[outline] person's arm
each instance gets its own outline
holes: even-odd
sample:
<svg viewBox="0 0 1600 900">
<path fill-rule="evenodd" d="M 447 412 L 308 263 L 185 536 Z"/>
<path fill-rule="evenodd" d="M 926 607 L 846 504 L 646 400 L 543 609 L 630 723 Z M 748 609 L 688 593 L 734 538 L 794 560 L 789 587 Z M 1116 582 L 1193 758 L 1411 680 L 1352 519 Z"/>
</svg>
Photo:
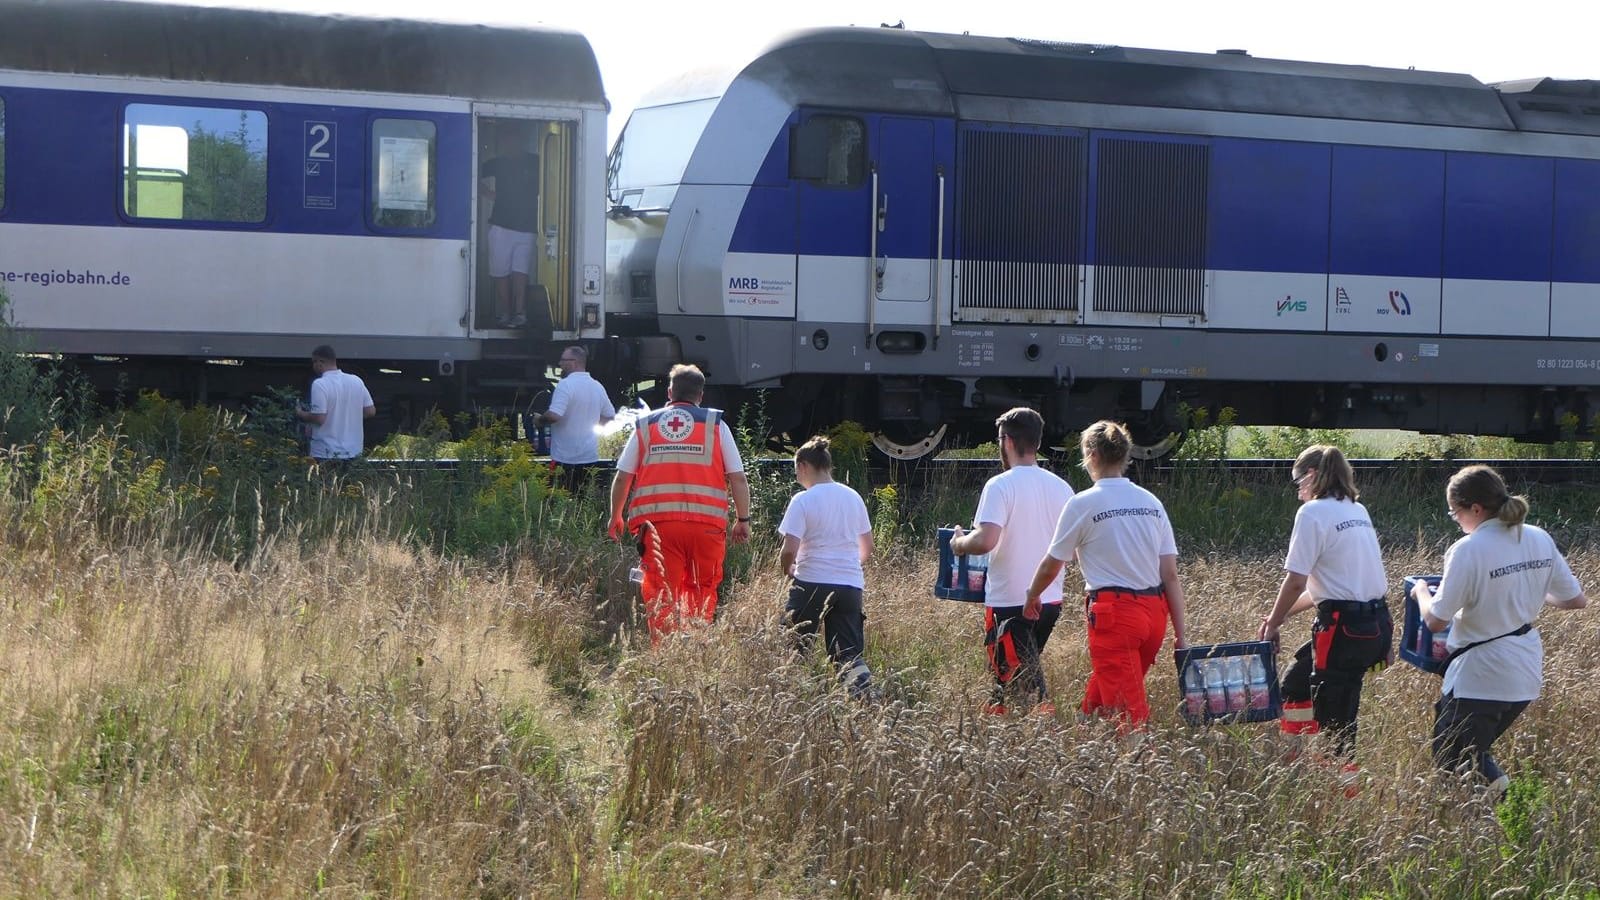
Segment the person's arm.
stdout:
<svg viewBox="0 0 1600 900">
<path fill-rule="evenodd" d="M 784 534 L 782 547 L 780 553 L 780 570 L 783 575 L 792 579 L 795 575 L 795 569 L 800 543 L 800 538 L 790 534 Z"/>
<path fill-rule="evenodd" d="M 375 405 L 369 404 L 363 407 L 363 419 L 369 419 L 374 418 L 376 414 L 376 410 Z"/>
<path fill-rule="evenodd" d="M 1258 640 L 1278 643 L 1280 628 L 1287 618 L 1313 605 L 1315 600 L 1305 591 L 1309 575 L 1292 571 L 1286 571 L 1273 607 L 1263 621 L 1258 631 Z"/>
<path fill-rule="evenodd" d="M 1061 574 L 1064 562 L 1047 553 L 1038 565 L 1033 579 L 1026 592 L 1023 616 L 1030 619 L 1038 619 L 1042 606 L 1041 595 Z"/>
<path fill-rule="evenodd" d="M 736 519 L 731 532 L 732 541 L 736 544 L 742 544 L 748 541 L 751 532 L 750 491 L 747 476 L 743 471 L 727 473 L 728 484 L 735 511 Z"/>
<path fill-rule="evenodd" d="M 1419 579 L 1414 584 L 1412 594 L 1417 602 L 1423 625 L 1431 632 L 1438 632 L 1450 627 L 1450 619 L 1440 617 L 1433 614 L 1434 594 L 1431 586 L 1426 579 Z"/>
<path fill-rule="evenodd" d="M 874 542 L 873 533 L 869 530 L 858 535 L 858 554 L 860 563 L 864 566 L 870 559 L 874 551 Z"/>
<path fill-rule="evenodd" d="M 1186 599 L 1178 574 L 1175 554 L 1163 554 L 1160 558 L 1160 569 L 1161 583 L 1168 607 L 1173 626 L 1175 650 L 1185 649 L 1188 645 L 1186 639 L 1186 623 L 1185 619 Z"/>
<path fill-rule="evenodd" d="M 310 393 L 310 405 L 306 408 L 296 410 L 296 415 L 299 419 L 320 427 L 327 421 L 326 388 L 320 378 L 312 383 Z"/>
<path fill-rule="evenodd" d="M 989 522 L 980 522 L 972 532 L 964 533 L 958 528 L 950 543 L 952 552 L 961 555 L 973 555 L 989 553 L 998 545 L 1003 531 L 1002 526 Z"/>
<path fill-rule="evenodd" d="M 564 415 L 548 410 L 541 414 L 543 421 L 552 424 L 558 423 L 563 420 Z"/>
<path fill-rule="evenodd" d="M 623 516 L 623 507 L 627 499 L 634 473 L 618 468 L 614 476 L 610 491 L 610 508 L 609 533 L 612 538 L 620 541 L 625 539 L 626 532 Z"/>
<path fill-rule="evenodd" d="M 297 409 L 295 413 L 298 418 L 317 426 L 323 425 L 326 421 L 327 417 L 325 413 L 317 413 L 313 412 L 308 409 Z"/>
<path fill-rule="evenodd" d="M 1571 610 L 1584 609 L 1588 604 L 1588 599 L 1584 593 L 1580 592 L 1579 594 L 1566 600 L 1559 600 L 1552 596 L 1547 595 L 1545 605 L 1558 609 Z"/>
</svg>

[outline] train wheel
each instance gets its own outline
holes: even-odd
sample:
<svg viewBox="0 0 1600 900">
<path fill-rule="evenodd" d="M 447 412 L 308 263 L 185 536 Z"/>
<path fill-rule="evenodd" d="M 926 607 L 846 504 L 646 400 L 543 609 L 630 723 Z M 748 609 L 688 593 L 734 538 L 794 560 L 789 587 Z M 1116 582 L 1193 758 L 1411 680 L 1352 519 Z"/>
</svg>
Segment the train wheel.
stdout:
<svg viewBox="0 0 1600 900">
<path fill-rule="evenodd" d="M 948 430 L 948 425 L 940 425 L 937 430 L 924 434 L 919 437 L 913 436 L 908 439 L 905 434 L 879 431 L 872 434 L 872 444 L 888 458 L 896 460 L 914 460 L 932 456 L 939 450 Z"/>
</svg>

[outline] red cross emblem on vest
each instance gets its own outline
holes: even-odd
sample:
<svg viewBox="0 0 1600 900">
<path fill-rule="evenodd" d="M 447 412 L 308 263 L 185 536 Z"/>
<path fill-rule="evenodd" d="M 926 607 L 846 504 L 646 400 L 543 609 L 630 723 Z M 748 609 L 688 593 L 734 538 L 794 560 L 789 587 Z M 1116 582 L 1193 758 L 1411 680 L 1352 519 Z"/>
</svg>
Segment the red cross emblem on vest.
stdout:
<svg viewBox="0 0 1600 900">
<path fill-rule="evenodd" d="M 682 442 L 692 434 L 694 426 L 694 418 L 689 412 L 679 409 L 673 409 L 665 413 L 658 421 L 657 430 L 663 439 L 674 442 Z"/>
</svg>

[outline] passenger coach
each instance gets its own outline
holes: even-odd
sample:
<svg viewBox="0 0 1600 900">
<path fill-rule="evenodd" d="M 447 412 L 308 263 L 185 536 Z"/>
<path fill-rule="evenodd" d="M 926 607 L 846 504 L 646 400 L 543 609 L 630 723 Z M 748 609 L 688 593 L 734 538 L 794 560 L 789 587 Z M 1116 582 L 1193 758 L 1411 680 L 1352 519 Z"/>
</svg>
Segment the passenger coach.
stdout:
<svg viewBox="0 0 1600 900">
<path fill-rule="evenodd" d="M 35 350 L 76 356 L 103 386 L 153 387 L 196 399 L 227 401 L 272 382 L 301 381 L 311 347 L 328 341 L 366 377 L 390 426 L 401 426 L 429 404 L 516 406 L 541 385 L 550 341 L 602 337 L 603 173 L 607 106 L 595 57 L 583 36 L 561 32 L 92 0 L 0 0 L 0 281 L 23 339 Z M 494 206 L 479 177 L 484 162 L 509 146 L 537 157 L 535 184 L 521 202 L 535 209 L 526 328 L 497 322 L 483 236 Z"/>
<path fill-rule="evenodd" d="M 1533 81 L 1489 86 L 1463 75 L 1278 61 L 1227 50 L 1214 55 L 878 29 L 826 29 L 780 41 L 730 78 L 677 81 L 632 115 L 613 152 L 610 311 L 636 330 L 647 319 L 706 371 L 729 403 L 760 387 L 778 389 L 767 405 L 779 428 L 800 435 L 846 418 L 874 424 L 884 450 L 904 457 L 929 452 L 951 428 L 989 438 L 996 412 L 1023 402 L 1040 408 L 1058 435 L 1106 415 L 1130 421 L 1149 456 L 1170 450 L 1183 429 L 1180 407 L 1235 407 L 1241 421 L 1553 437 L 1563 419 L 1587 430 L 1597 410 L 1591 390 L 1600 379 L 1600 91 L 1594 82 Z"/>
</svg>

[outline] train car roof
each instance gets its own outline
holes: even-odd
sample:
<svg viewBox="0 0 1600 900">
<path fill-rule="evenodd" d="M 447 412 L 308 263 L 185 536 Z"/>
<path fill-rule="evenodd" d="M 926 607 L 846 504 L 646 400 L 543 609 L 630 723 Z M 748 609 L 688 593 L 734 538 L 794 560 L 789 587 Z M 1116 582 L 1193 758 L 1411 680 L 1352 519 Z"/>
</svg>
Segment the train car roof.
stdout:
<svg viewBox="0 0 1600 900">
<path fill-rule="evenodd" d="M 1006 38 L 914 32 L 887 28 L 827 28 L 799 32 L 776 41 L 738 75 L 759 81 L 798 104 L 954 115 L 962 95 L 1206 110 L 1495 129 L 1600 135 L 1600 93 L 1595 82 L 1535 81 L 1500 90 L 1468 75 L 1256 58 L 1237 50 L 1206 54 Z"/>
<path fill-rule="evenodd" d="M 175 5 L 117 0 L 0 0 L 0 68 L 44 72 L 440 96 L 504 102 L 564 102 L 606 105 L 598 64 L 588 41 L 580 34 L 554 30 Z"/>
</svg>

